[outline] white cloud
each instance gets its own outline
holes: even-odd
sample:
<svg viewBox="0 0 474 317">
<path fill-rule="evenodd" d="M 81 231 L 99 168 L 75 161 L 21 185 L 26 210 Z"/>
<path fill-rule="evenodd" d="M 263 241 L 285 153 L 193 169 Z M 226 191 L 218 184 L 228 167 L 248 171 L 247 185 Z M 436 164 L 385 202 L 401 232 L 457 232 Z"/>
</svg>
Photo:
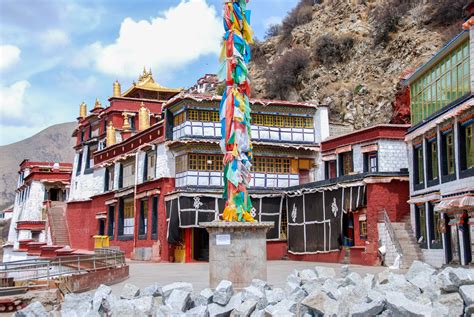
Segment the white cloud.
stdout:
<svg viewBox="0 0 474 317">
<path fill-rule="evenodd" d="M 18 47 L 11 45 L 0 45 L 0 70 L 3 70 L 8 68 L 12 66 L 18 62 L 20 58 L 20 50 Z"/>
<path fill-rule="evenodd" d="M 64 31 L 57 29 L 51 29 L 44 32 L 43 32 L 39 35 L 40 45 L 43 50 L 49 52 L 59 48 L 63 48 L 69 44 L 70 40 L 68 36 Z"/>
<path fill-rule="evenodd" d="M 203 55 L 210 54 L 218 54 L 220 49 L 220 42 L 223 32 L 222 25 L 214 7 L 207 4 L 205 0 L 182 0 L 178 5 L 167 10 L 159 17 L 154 18 L 150 21 L 146 20 L 135 21 L 128 17 L 122 22 L 119 36 L 115 43 L 102 47 L 97 55 L 96 66 L 99 70 L 105 73 L 120 76 L 136 76 L 144 66 L 153 68 L 155 74 L 166 72 L 179 68 Z"/>
<path fill-rule="evenodd" d="M 3 125 L 17 125 L 23 120 L 26 113 L 24 109 L 25 98 L 25 94 L 26 90 L 30 87 L 30 83 L 25 80 L 16 82 L 9 86 L 4 86 L 0 85 L 0 123 Z"/>
<path fill-rule="evenodd" d="M 69 65 L 75 68 L 86 68 L 93 67 L 96 59 L 102 48 L 99 42 L 94 43 L 86 46 L 81 49 L 77 50 L 73 53 L 71 58 L 69 62 Z"/>
</svg>

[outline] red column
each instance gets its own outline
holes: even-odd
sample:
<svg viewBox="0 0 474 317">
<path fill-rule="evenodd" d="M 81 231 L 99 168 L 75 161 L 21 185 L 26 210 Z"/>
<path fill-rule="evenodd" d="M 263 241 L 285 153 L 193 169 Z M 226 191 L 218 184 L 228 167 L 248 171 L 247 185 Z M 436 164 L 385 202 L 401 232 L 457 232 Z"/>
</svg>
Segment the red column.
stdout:
<svg viewBox="0 0 474 317">
<path fill-rule="evenodd" d="M 192 229 L 190 228 L 186 228 L 185 231 L 185 252 L 186 256 L 185 257 L 185 263 L 192 262 L 191 250 L 192 246 Z"/>
</svg>

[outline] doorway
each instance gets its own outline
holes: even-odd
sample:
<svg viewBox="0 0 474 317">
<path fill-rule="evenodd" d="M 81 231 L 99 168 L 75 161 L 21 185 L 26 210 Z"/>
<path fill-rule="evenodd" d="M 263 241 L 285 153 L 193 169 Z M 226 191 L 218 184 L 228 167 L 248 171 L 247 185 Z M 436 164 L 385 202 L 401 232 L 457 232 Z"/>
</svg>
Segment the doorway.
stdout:
<svg viewBox="0 0 474 317">
<path fill-rule="evenodd" d="M 202 228 L 194 228 L 193 231 L 193 259 L 197 261 L 208 261 L 209 259 L 209 235 L 206 229 Z"/>
<path fill-rule="evenodd" d="M 103 236 L 105 235 L 105 219 L 99 219 L 98 222 L 98 235 Z"/>
<path fill-rule="evenodd" d="M 346 212 L 348 213 L 343 213 L 343 233 L 342 231 L 343 239 L 343 245 L 348 247 L 353 246 L 354 246 L 354 222 L 353 213 L 351 212 Z"/>
</svg>

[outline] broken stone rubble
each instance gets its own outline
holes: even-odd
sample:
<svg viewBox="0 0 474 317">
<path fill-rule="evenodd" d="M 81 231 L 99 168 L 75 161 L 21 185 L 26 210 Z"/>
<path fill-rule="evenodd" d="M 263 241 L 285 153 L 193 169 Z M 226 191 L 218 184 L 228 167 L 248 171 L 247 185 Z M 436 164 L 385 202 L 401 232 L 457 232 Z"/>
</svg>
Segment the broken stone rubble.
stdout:
<svg viewBox="0 0 474 317">
<path fill-rule="evenodd" d="M 344 267 L 338 278 L 332 269 L 317 267 L 313 270 L 294 271 L 288 276 L 286 288 L 273 288 L 264 281 L 256 280 L 236 294 L 230 281 L 222 281 L 215 290 L 205 289 L 193 294 L 192 284 L 180 282 L 161 287 L 156 283 L 142 290 L 128 283 L 119 296 L 113 295 L 110 287 L 102 285 L 92 294 L 67 294 L 60 308 L 53 312 L 49 312 L 37 301 L 15 314 L 16 317 L 25 316 L 120 316 L 157 316 L 202 317 L 215 316 L 219 317 L 240 316 L 342 316 L 454 316 L 469 315 L 474 312 L 474 269 L 449 267 L 439 270 L 416 260 L 406 274 L 398 274 L 388 271 L 376 276 L 369 274 L 362 276 Z"/>
</svg>

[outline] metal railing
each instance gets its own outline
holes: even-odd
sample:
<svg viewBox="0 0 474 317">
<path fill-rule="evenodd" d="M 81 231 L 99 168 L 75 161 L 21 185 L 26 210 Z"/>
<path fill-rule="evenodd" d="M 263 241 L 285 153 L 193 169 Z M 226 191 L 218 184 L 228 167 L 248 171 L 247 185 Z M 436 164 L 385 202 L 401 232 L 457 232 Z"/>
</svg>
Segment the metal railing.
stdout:
<svg viewBox="0 0 474 317">
<path fill-rule="evenodd" d="M 0 287 L 5 287 L 12 286 L 13 282 L 28 281 L 49 280 L 60 276 L 78 274 L 105 269 L 120 267 L 125 265 L 125 256 L 123 252 L 113 249 L 96 249 L 94 254 L 86 255 L 70 255 L 51 258 L 45 258 L 31 259 L 19 261 L 5 262 L 0 263 Z"/>
<path fill-rule="evenodd" d="M 403 251 L 401 245 L 396 236 L 391 222 L 387 212 L 386 209 L 382 209 L 381 211 L 380 209 L 380 214 L 385 225 L 387 231 L 394 246 L 397 253 L 399 254 L 400 258 L 400 262 L 403 262 Z"/>
</svg>

